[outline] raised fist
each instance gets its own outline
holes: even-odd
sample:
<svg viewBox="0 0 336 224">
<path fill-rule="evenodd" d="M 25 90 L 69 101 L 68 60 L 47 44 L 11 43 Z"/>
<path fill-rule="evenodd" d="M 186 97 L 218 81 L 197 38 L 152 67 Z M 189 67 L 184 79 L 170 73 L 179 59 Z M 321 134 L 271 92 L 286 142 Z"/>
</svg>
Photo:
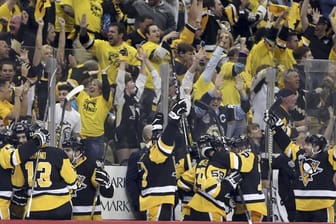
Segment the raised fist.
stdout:
<svg viewBox="0 0 336 224">
<path fill-rule="evenodd" d="M 264 114 L 264 121 L 270 126 L 271 130 L 273 130 L 277 128 L 278 127 L 282 127 L 284 125 L 282 120 L 275 114 L 271 112 L 268 110 L 266 110 Z"/>
<path fill-rule="evenodd" d="M 181 117 L 181 115 L 187 111 L 187 106 L 185 100 L 186 99 L 182 99 L 180 100 L 174 104 L 171 110 L 168 115 L 171 120 L 178 121 Z"/>
<path fill-rule="evenodd" d="M 160 136 L 163 130 L 164 117 L 162 113 L 156 113 L 152 122 L 152 140 L 158 140 L 158 139 Z"/>
</svg>

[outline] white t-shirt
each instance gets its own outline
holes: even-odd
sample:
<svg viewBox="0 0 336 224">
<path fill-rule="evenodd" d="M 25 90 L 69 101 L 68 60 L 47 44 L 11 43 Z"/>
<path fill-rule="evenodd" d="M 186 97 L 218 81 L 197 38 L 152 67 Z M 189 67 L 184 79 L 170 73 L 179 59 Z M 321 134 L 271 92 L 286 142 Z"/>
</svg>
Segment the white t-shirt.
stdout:
<svg viewBox="0 0 336 224">
<path fill-rule="evenodd" d="M 64 123 L 65 123 L 69 124 L 64 126 L 66 127 L 63 127 L 63 131 L 67 126 L 70 126 L 71 133 L 74 134 L 74 133 L 78 134 L 80 133 L 81 125 L 80 116 L 79 112 L 78 112 L 72 108 L 71 107 L 71 111 L 69 111 L 65 110 L 64 119 Z M 62 108 L 59 102 L 55 106 L 55 121 L 56 125 L 59 125 L 61 120 L 62 112 Z"/>
</svg>

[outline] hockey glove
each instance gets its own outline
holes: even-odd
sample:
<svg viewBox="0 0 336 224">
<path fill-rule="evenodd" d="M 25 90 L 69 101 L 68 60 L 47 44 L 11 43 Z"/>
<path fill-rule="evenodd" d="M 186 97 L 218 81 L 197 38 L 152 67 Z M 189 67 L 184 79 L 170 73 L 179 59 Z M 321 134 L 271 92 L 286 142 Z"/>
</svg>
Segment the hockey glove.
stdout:
<svg viewBox="0 0 336 224">
<path fill-rule="evenodd" d="M 227 181 L 231 184 L 231 185 L 233 189 L 236 189 L 238 184 L 242 181 L 242 179 L 241 175 L 238 171 L 234 171 L 230 173 L 231 174 L 227 176 L 223 179 Z"/>
<path fill-rule="evenodd" d="M 271 130 L 275 130 L 278 127 L 282 127 L 284 125 L 281 119 L 275 114 L 266 110 L 265 114 L 264 115 L 264 121 L 270 126 Z"/>
<path fill-rule="evenodd" d="M 158 139 L 162 133 L 163 129 L 164 118 L 163 113 L 156 113 L 152 122 L 152 140 L 158 140 Z"/>
<path fill-rule="evenodd" d="M 33 141 L 37 147 L 46 147 L 49 143 L 50 139 L 50 135 L 48 131 L 48 130 L 40 128 L 40 129 L 35 130 L 32 136 Z"/>
<path fill-rule="evenodd" d="M 210 158 L 213 154 L 214 151 L 215 153 L 215 148 L 212 147 L 211 142 L 213 140 L 213 136 L 206 134 L 201 136 L 198 142 L 198 145 L 201 151 L 200 152 L 202 157 L 205 158 Z"/>
<path fill-rule="evenodd" d="M 28 196 L 25 189 L 22 189 L 18 190 L 13 190 L 13 194 L 11 203 L 12 203 L 18 206 L 25 206 L 27 202 Z"/>
<path fill-rule="evenodd" d="M 106 171 L 101 167 L 97 167 L 96 170 L 96 176 L 95 181 L 101 186 L 105 188 L 110 188 L 111 186 L 112 181 L 110 177 Z"/>
<path fill-rule="evenodd" d="M 185 100 L 186 99 L 182 99 L 180 100 L 174 104 L 171 110 L 168 115 L 169 119 L 175 121 L 179 121 L 180 117 L 181 119 L 182 114 L 186 112 L 187 110 L 187 106 Z"/>
</svg>

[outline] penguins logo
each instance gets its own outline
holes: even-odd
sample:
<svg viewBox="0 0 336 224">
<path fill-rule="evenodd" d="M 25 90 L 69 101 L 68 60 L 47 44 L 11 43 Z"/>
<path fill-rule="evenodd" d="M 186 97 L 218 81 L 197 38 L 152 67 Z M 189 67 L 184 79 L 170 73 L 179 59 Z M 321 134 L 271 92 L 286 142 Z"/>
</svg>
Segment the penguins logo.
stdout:
<svg viewBox="0 0 336 224">
<path fill-rule="evenodd" d="M 303 158 L 299 158 L 299 165 L 300 175 L 299 180 L 302 181 L 305 187 L 307 186 L 309 182 L 313 181 L 313 176 L 323 171 L 323 169 L 319 167 L 320 162 L 312 159 L 308 159 L 304 157 Z"/>
<path fill-rule="evenodd" d="M 86 188 L 87 186 L 88 185 L 84 183 L 84 182 L 86 178 L 86 177 L 82 175 L 78 175 L 76 184 L 77 186 L 76 190 L 75 188 L 72 196 L 73 197 L 77 197 L 77 192 L 82 190 Z"/>
</svg>

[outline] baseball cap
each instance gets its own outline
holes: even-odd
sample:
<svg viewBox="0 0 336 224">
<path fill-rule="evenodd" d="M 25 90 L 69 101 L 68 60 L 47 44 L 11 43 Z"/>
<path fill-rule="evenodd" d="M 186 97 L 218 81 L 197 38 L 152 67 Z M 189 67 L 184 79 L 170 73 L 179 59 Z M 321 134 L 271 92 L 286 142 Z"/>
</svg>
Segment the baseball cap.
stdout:
<svg viewBox="0 0 336 224">
<path fill-rule="evenodd" d="M 287 96 L 295 95 L 295 92 L 293 90 L 286 88 L 284 88 L 280 90 L 277 94 L 278 97 L 289 97 Z"/>
<path fill-rule="evenodd" d="M 320 17 L 317 24 L 322 24 L 327 25 L 328 28 L 331 27 L 331 23 L 330 23 L 329 19 L 323 16 L 321 17 Z"/>
</svg>

